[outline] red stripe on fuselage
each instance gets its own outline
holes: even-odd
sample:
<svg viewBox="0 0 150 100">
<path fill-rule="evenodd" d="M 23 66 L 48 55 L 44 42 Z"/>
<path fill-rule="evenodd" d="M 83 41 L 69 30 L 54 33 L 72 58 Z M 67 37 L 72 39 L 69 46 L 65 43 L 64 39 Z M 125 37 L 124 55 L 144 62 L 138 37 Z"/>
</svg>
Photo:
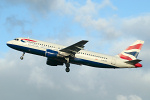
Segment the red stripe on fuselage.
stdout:
<svg viewBox="0 0 150 100">
<path fill-rule="evenodd" d="M 38 42 L 33 40 L 28 39 L 20 39 L 23 40 L 34 42 Z"/>
<path fill-rule="evenodd" d="M 122 54 L 119 54 L 119 57 L 123 59 L 129 60 L 133 60 L 131 58 Z"/>
<path fill-rule="evenodd" d="M 129 46 L 126 50 L 138 49 L 142 49 L 141 48 L 143 44 L 137 44 L 133 46 Z"/>
</svg>

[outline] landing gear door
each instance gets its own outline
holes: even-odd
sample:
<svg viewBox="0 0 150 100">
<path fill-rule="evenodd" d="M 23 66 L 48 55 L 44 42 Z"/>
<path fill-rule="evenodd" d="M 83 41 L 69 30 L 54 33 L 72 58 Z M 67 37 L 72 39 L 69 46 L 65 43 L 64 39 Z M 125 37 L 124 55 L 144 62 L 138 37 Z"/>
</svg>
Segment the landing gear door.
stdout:
<svg viewBox="0 0 150 100">
<path fill-rule="evenodd" d="M 112 57 L 111 65 L 112 63 L 112 65 L 116 65 L 116 58 L 114 57 Z"/>
</svg>

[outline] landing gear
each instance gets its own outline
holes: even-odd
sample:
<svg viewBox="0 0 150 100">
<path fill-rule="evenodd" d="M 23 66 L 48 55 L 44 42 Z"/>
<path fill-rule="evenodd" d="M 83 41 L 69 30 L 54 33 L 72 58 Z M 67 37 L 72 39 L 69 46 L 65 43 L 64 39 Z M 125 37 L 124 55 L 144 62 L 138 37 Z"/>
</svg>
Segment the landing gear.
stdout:
<svg viewBox="0 0 150 100">
<path fill-rule="evenodd" d="M 70 70 L 69 66 L 70 68 L 69 57 L 64 58 L 66 59 L 66 64 L 65 62 L 66 66 L 66 70 L 65 68 L 66 72 L 67 72 L 71 71 Z"/>
<path fill-rule="evenodd" d="M 67 73 L 68 72 L 70 71 L 70 68 L 67 68 L 65 69 Z"/>
<path fill-rule="evenodd" d="M 65 62 L 66 66 L 66 72 L 70 72 L 70 70 L 69 66 L 70 68 L 69 57 L 64 58 L 66 59 L 66 64 Z"/>
<path fill-rule="evenodd" d="M 23 56 L 21 56 L 20 59 L 23 60 Z"/>
<path fill-rule="evenodd" d="M 70 68 L 68 67 L 70 67 L 70 63 L 66 63 L 66 70 L 65 68 L 66 72 L 70 72 Z"/>
<path fill-rule="evenodd" d="M 25 52 L 23 52 L 22 56 L 20 58 L 22 61 L 23 59 Z"/>
</svg>

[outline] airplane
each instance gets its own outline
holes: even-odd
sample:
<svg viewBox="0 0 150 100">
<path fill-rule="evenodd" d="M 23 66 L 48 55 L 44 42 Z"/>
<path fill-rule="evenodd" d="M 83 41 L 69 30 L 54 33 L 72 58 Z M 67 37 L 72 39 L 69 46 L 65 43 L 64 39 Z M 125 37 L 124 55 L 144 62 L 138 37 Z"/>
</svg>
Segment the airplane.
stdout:
<svg viewBox="0 0 150 100">
<path fill-rule="evenodd" d="M 16 39 L 7 42 L 7 46 L 16 50 L 22 51 L 23 53 L 20 59 L 23 60 L 24 54 L 27 53 L 33 54 L 41 56 L 47 57 L 47 59 L 46 64 L 52 66 L 64 65 L 64 63 L 66 67 L 65 71 L 68 72 L 70 71 L 70 64 L 85 65 L 98 68 L 137 68 L 142 67 L 142 64 L 138 63 L 143 60 L 137 59 L 137 57 L 144 43 L 144 41 L 140 40 L 138 40 L 131 45 L 126 49 L 119 54 L 115 56 L 111 56 L 98 53 L 85 50 L 84 49 L 85 46 L 84 45 L 89 41 L 85 40 L 82 40 L 72 45 L 65 47 L 67 46 L 64 46 L 52 43 L 45 42 L 33 39 L 25 38 L 14 38 Z"/>
</svg>

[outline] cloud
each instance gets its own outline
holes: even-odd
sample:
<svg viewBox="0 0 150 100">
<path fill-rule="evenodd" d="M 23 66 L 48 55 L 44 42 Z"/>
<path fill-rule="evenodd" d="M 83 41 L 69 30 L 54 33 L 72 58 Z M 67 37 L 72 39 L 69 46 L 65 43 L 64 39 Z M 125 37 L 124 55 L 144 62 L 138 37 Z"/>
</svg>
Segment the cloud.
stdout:
<svg viewBox="0 0 150 100">
<path fill-rule="evenodd" d="M 102 2 L 100 6 L 99 4 L 99 8 L 105 8 L 103 7 L 108 6 L 115 10 L 117 10 L 117 7 L 114 6 L 110 0 L 103 0 L 103 2 Z"/>
<path fill-rule="evenodd" d="M 35 11 L 39 13 L 39 14 L 43 14 L 46 15 L 54 11 L 56 11 L 56 12 L 60 10 L 62 10 L 59 12 L 63 11 L 65 13 L 71 13 L 72 8 L 72 4 L 71 3 L 66 1 L 67 0 L 12 0 L 14 1 L 10 0 L 6 0 L 7 3 L 14 5 L 24 5 L 30 10 L 33 12 L 35 12 Z"/>
<path fill-rule="evenodd" d="M 101 9 L 107 6 L 113 8 L 111 9 L 116 9 L 114 10 L 118 9 L 109 1 L 111 0 L 103 0 L 101 4 L 97 4 L 90 0 L 88 0 L 86 1 L 86 5 L 84 6 L 82 6 L 78 3 L 73 1 L 61 0 L 12 0 L 14 1 L 10 0 L 6 0 L 6 1 L 8 4 L 17 5 L 19 4 L 26 5 L 30 10 L 37 11 L 37 12 L 45 14 L 50 12 L 52 11 L 56 11 L 57 13 L 57 10 L 61 12 L 61 13 L 68 14 L 73 14 L 76 9 L 78 9 L 78 7 L 82 7 L 79 9 L 83 11 L 80 11 L 85 13 L 88 12 L 92 13 L 95 8 L 94 6 L 96 6 L 97 9 Z"/>
<path fill-rule="evenodd" d="M 28 10 L 31 10 L 31 12 L 36 12 L 40 15 L 44 14 L 48 14 L 56 10 L 56 15 L 58 14 L 66 16 L 70 15 L 74 17 L 72 20 L 80 24 L 86 31 L 88 35 L 87 37 L 91 39 L 91 45 L 93 52 L 93 48 L 97 48 L 100 49 L 105 48 L 103 51 L 107 51 L 106 48 L 109 49 L 109 53 L 114 52 L 115 55 L 120 52 L 137 39 L 141 39 L 146 40 L 146 44 L 142 50 L 139 56 L 143 59 L 143 64 L 147 65 L 140 69 L 101 69 L 93 68 L 86 66 L 71 65 L 71 72 L 66 74 L 65 70 L 65 66 L 60 66 L 54 67 L 46 65 L 46 58 L 41 57 L 33 55 L 26 54 L 24 60 L 21 62 L 19 58 L 22 54 L 16 51 L 8 51 L 5 57 L 0 59 L 0 80 L 1 78 L 0 85 L 1 89 L 0 94 L 1 98 L 7 100 L 12 98 L 17 100 L 18 98 L 22 100 L 33 99 L 39 100 L 44 99 L 53 99 L 57 100 L 70 98 L 73 100 L 82 99 L 90 100 L 92 99 L 97 100 L 101 99 L 106 100 L 143 100 L 150 98 L 149 94 L 150 86 L 149 88 L 150 80 L 150 71 L 148 67 L 149 63 L 149 57 L 148 59 L 149 51 L 149 41 L 148 39 L 149 35 L 148 30 L 149 32 L 149 16 L 143 16 L 128 18 L 119 18 L 119 21 L 116 21 L 114 17 L 109 18 L 103 18 L 99 15 L 99 11 L 100 11 L 106 7 L 110 7 L 113 11 L 118 9 L 112 4 L 110 0 L 105 0 L 101 3 L 96 3 L 90 0 L 86 1 L 85 5 L 81 5 L 77 3 L 64 0 L 8 0 L 6 1 L 14 5 L 22 4 L 27 6 Z M 14 31 L 19 27 L 22 33 L 28 33 L 28 29 L 25 29 L 26 24 L 29 24 L 27 20 L 19 19 L 16 16 L 6 17 L 6 22 L 5 24 L 10 31 Z M 47 40 L 52 41 L 59 44 L 69 45 L 78 41 L 81 37 L 68 37 L 65 33 L 67 33 L 66 30 L 60 36 L 58 40 L 52 38 L 47 38 Z M 66 38 L 62 41 L 62 36 L 65 34 Z M 96 33 L 92 33 L 94 29 Z M 96 37 L 92 34 L 97 34 Z M 94 44 L 93 41 L 97 41 Z M 86 47 L 91 49 L 90 47 Z"/>
<path fill-rule="evenodd" d="M 102 18 L 99 16 L 99 11 L 100 11 L 105 8 L 109 7 L 113 10 L 115 10 L 117 9 L 112 3 L 110 0 L 104 0 L 100 3 L 93 2 L 92 0 L 87 0 L 85 4 L 86 5 L 80 5 L 79 3 L 75 2 L 68 1 L 64 0 L 20 0 L 22 1 L 14 0 L 7 0 L 8 3 L 11 4 L 15 5 L 22 4 L 26 6 L 32 13 L 31 14 L 36 12 L 40 14 L 38 15 L 48 15 L 54 12 L 54 13 L 58 15 L 56 16 L 60 15 L 67 16 L 69 15 L 73 16 L 73 20 L 78 23 L 82 25 L 81 26 L 87 30 L 87 33 L 93 33 L 90 31 L 95 30 L 99 33 L 99 36 L 103 36 L 110 39 L 114 39 L 121 35 L 122 33 L 113 26 L 112 19 L 108 19 Z"/>
<path fill-rule="evenodd" d="M 19 33 L 26 34 L 32 34 L 32 30 L 31 29 L 27 30 L 29 29 L 26 29 L 26 25 L 30 24 L 29 23 L 28 21 L 24 20 L 17 19 L 15 16 L 9 16 L 11 17 L 7 17 L 4 25 L 6 25 L 7 30 L 9 33 L 13 33 L 14 30 L 18 30 L 21 32 Z M 15 33 L 16 33 L 16 32 L 15 31 Z"/>
<path fill-rule="evenodd" d="M 126 97 L 122 95 L 118 95 L 117 98 L 117 100 L 128 100 L 127 97 Z"/>
<path fill-rule="evenodd" d="M 85 17 L 81 16 L 82 17 L 78 16 L 77 17 L 75 20 L 78 22 L 80 22 L 83 27 L 90 31 L 91 30 L 95 30 L 99 33 L 97 33 L 99 37 L 102 36 L 104 38 L 111 39 L 115 39 L 117 38 L 122 34 L 121 31 L 117 30 L 110 21 L 111 20 L 107 20 L 103 18 L 99 18 L 98 20 L 93 19 L 89 16 L 83 16 Z M 91 34 L 93 33 L 91 32 L 90 32 Z"/>
<path fill-rule="evenodd" d="M 111 0 L 103 0 L 103 2 L 99 4 L 97 3 L 92 2 L 91 0 L 87 0 L 86 4 L 78 8 L 77 7 L 74 15 L 74 17 L 75 15 L 74 20 L 79 23 L 86 29 L 88 33 L 90 32 L 92 34 L 91 30 L 96 30 L 98 33 L 100 37 L 101 35 L 105 37 L 110 39 L 117 38 L 119 35 L 120 37 L 121 32 L 119 30 L 115 29 L 114 25 L 113 24 L 115 23 L 112 23 L 112 19 L 102 18 L 101 15 L 97 14 L 103 9 L 107 7 L 111 7 L 114 10 L 118 9 L 117 8 L 113 6 L 113 4 L 109 1 Z"/>
<path fill-rule="evenodd" d="M 43 73 L 43 69 L 42 69 L 38 67 L 37 67 L 33 70 L 32 71 L 29 77 L 29 82 L 30 84 L 34 84 L 39 88 L 44 87 L 42 86 L 53 88 L 54 86 L 54 84 L 52 80 L 51 81 L 51 76 L 47 77 L 49 76 L 47 76 Z"/>
<path fill-rule="evenodd" d="M 110 11 L 116 11 L 117 9 L 117 7 L 109 0 L 103 0 L 102 2 L 98 3 L 91 0 L 87 0 L 84 5 L 79 4 L 79 3 L 74 1 L 60 0 L 7 0 L 5 1 L 9 4 L 16 5 L 23 5 L 31 12 L 31 16 L 32 14 L 35 16 L 34 12 L 38 13 L 39 16 L 48 15 L 52 13 L 56 14 L 56 16 L 62 15 L 65 16 L 72 16 L 73 19 L 72 20 L 79 24 L 85 29 L 88 36 L 92 36 L 88 34 L 90 34 L 94 35 L 94 34 L 98 36 L 96 37 L 101 37 L 101 39 L 113 41 L 117 39 L 120 39 L 120 37 L 125 37 L 127 38 L 131 36 L 139 37 L 145 39 L 145 37 L 141 34 L 145 34 L 148 38 L 149 36 L 149 29 L 148 27 L 150 23 L 149 22 L 149 15 L 139 16 L 135 18 L 136 17 L 128 18 L 121 18 L 117 17 L 118 15 L 116 17 L 113 15 L 109 16 L 109 18 L 102 17 L 101 12 L 106 8 L 110 8 Z M 17 27 L 18 23 L 21 27 L 21 30 L 24 31 L 24 25 L 21 20 L 18 20 L 16 24 Z M 11 21 L 10 25 L 11 27 L 13 23 L 11 19 L 17 20 L 14 18 L 9 17 L 8 19 L 7 17 L 8 22 Z M 31 30 L 27 31 L 26 32 L 26 33 L 30 33 L 33 31 Z"/>
<path fill-rule="evenodd" d="M 129 98 L 129 100 L 143 100 L 138 96 L 134 95 L 130 95 Z"/>
<path fill-rule="evenodd" d="M 71 98 L 74 100 L 78 99 L 82 99 L 91 100 L 93 97 L 95 100 L 104 99 L 118 100 L 133 100 L 135 99 L 140 100 L 144 99 L 149 98 L 149 92 L 150 88 L 149 86 L 150 82 L 149 77 L 150 77 L 149 70 L 146 71 L 141 69 L 120 69 L 116 70 L 112 69 L 99 69 L 86 66 L 71 65 L 71 72 L 66 74 L 65 70 L 65 66 L 60 66 L 54 67 L 46 65 L 46 58 L 40 57 L 42 56 L 38 56 L 27 54 L 26 53 L 24 59 L 22 62 L 19 58 L 21 55 L 21 53 L 17 51 L 11 50 L 6 54 L 4 58 L 0 59 L 0 65 L 1 63 L 0 70 L 1 86 L 9 87 L 7 88 L 1 87 L 1 89 L 6 91 L 1 92 L 2 98 L 7 100 L 10 96 L 6 96 L 12 94 L 15 99 L 17 94 L 19 99 L 20 97 L 24 98 L 23 100 L 27 99 L 36 98 L 36 100 L 40 100 L 41 96 L 47 99 L 47 98 L 52 99 L 57 98 L 56 100 L 61 98 L 63 99 L 67 98 Z M 32 97 L 31 95 L 27 96 L 25 96 L 32 92 Z M 140 99 L 140 95 L 145 96 Z M 121 96 L 118 94 L 122 94 Z M 40 92 L 40 95 L 36 95 L 39 94 Z M 15 86 L 15 91 L 14 89 Z M 30 91 L 29 93 L 27 92 Z M 8 95 L 3 95 L 6 94 Z M 12 97 L 11 95 L 10 98 Z M 119 99 L 122 98 L 124 99 Z"/>
<path fill-rule="evenodd" d="M 142 100 L 139 96 L 133 95 L 128 96 L 118 95 L 117 98 L 117 100 Z"/>
<path fill-rule="evenodd" d="M 150 37 L 149 33 L 150 29 L 149 30 L 150 20 L 150 15 L 148 14 L 146 15 L 145 15 L 129 18 L 123 19 L 122 26 L 123 32 L 127 34 L 132 34 L 134 36 L 139 36 L 140 38 L 148 40 L 149 35 Z"/>
</svg>

